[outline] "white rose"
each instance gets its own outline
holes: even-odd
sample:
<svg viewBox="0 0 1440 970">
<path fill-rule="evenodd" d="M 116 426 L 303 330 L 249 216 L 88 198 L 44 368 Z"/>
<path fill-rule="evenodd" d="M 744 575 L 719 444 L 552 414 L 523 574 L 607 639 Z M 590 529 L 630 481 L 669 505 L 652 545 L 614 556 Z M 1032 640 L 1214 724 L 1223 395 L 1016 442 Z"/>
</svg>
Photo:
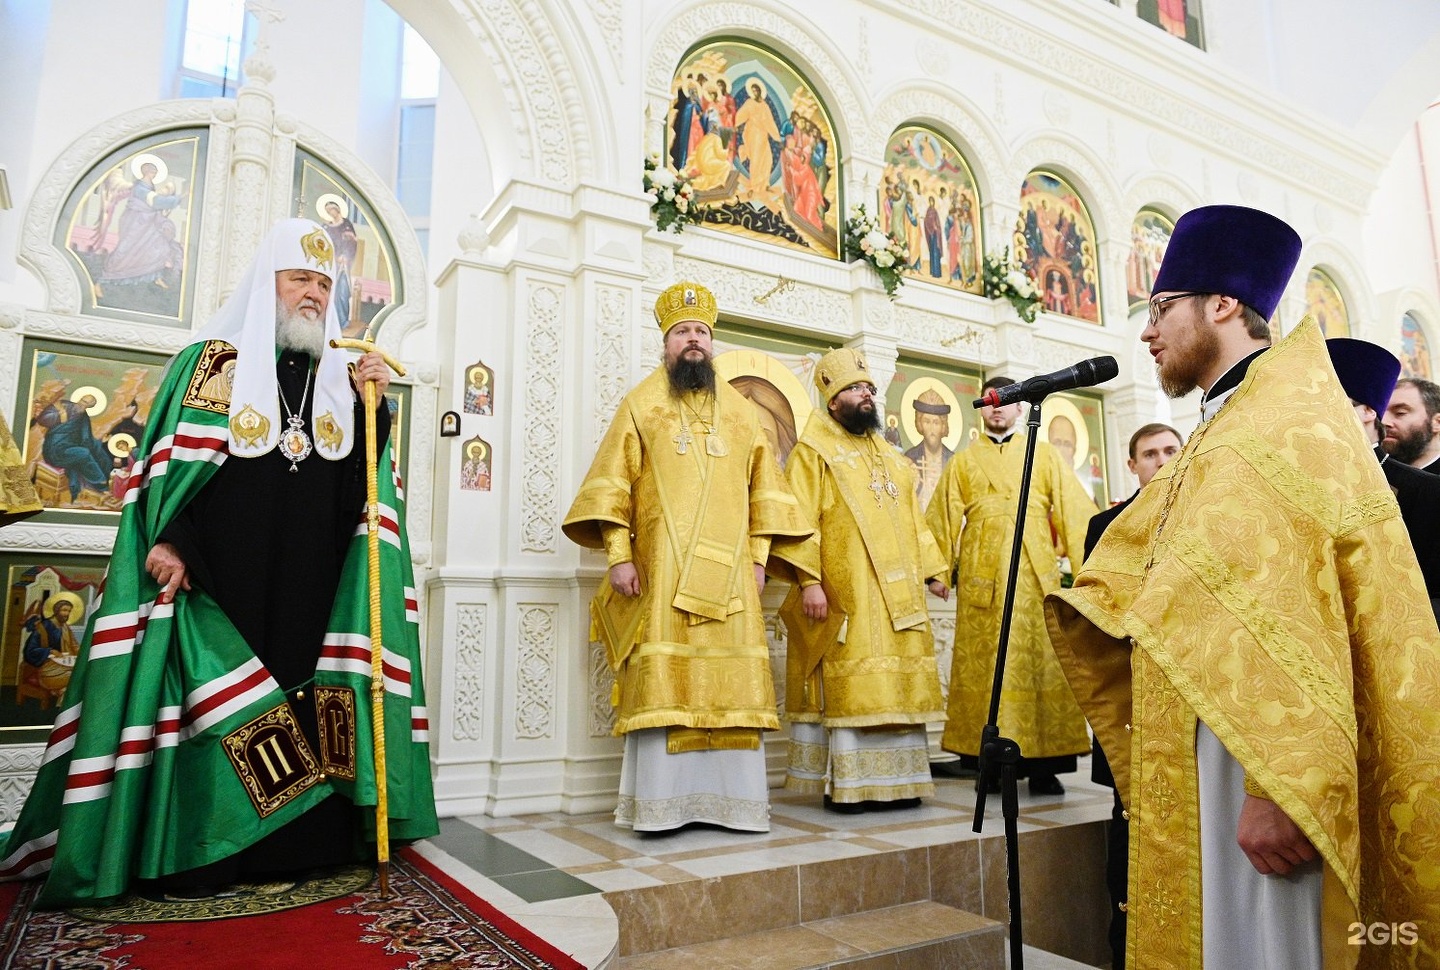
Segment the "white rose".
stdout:
<svg viewBox="0 0 1440 970">
<path fill-rule="evenodd" d="M 651 179 L 653 183 L 663 188 L 667 188 L 675 185 L 676 181 L 675 173 L 667 167 L 662 167 L 655 170 L 651 175 Z"/>
<path fill-rule="evenodd" d="M 895 257 L 887 251 L 881 251 L 875 257 L 875 262 L 878 268 L 888 268 L 894 265 Z"/>
<path fill-rule="evenodd" d="M 672 188 L 665 188 L 661 196 L 667 201 L 673 201 L 675 197 L 675 190 Z"/>
</svg>

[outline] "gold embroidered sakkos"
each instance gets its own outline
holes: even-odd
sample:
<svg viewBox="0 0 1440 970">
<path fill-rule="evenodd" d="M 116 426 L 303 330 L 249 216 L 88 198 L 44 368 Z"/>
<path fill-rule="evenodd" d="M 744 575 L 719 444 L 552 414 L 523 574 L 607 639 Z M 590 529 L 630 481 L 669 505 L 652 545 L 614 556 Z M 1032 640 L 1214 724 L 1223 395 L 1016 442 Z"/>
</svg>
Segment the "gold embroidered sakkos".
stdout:
<svg viewBox="0 0 1440 970">
<path fill-rule="evenodd" d="M 826 523 L 821 544 L 821 578 L 831 612 L 845 619 L 846 636 L 836 643 L 833 624 L 810 624 L 800 616 L 799 587 L 793 587 L 782 609 L 788 630 L 786 708 L 790 720 L 820 722 L 829 727 L 860 727 L 937 722 L 945 717 L 924 590 L 927 578 L 944 576 L 946 564 L 917 506 L 914 473 L 907 460 L 887 446 L 872 450 L 871 461 L 880 463 L 886 480 L 896 484 L 896 494 L 877 503 L 872 487 L 876 472 L 864 457 L 876 435 L 858 437 L 848 433 L 822 410 L 814 411 L 787 463 L 787 477 L 802 508 L 815 510 Z"/>
<path fill-rule="evenodd" d="M 693 446 L 680 453 L 675 444 L 689 416 L 673 397 L 663 367 L 633 389 L 619 408 L 562 527 L 568 538 L 585 547 L 605 548 L 609 535 L 625 550 L 610 550 L 612 562 L 632 560 L 644 567 L 641 614 L 608 617 L 593 630 L 632 631 L 635 643 L 608 645 L 617 669 L 614 697 L 617 735 L 648 728 L 751 729 L 752 747 L 760 730 L 779 727 L 767 642 L 752 564 L 768 561 L 768 571 L 793 581 L 797 571 L 817 573 L 818 553 L 812 531 L 784 482 L 753 405 L 723 381 L 715 389 L 713 420 L 717 434 L 725 440 L 728 454 L 719 457 Z M 603 610 L 625 598 L 601 595 L 592 607 Z M 688 403 L 699 410 L 707 406 L 699 395 Z"/>
</svg>

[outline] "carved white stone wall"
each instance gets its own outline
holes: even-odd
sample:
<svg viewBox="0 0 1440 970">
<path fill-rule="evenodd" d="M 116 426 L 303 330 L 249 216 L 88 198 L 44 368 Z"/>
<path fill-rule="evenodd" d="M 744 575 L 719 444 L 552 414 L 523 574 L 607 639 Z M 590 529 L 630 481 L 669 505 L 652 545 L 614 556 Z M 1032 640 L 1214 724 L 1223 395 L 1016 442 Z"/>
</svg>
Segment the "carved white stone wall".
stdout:
<svg viewBox="0 0 1440 970">
<path fill-rule="evenodd" d="M 1305 129 L 1302 120 L 1281 107 L 1246 99 L 1244 111 L 1226 109 L 1239 104 L 1239 92 L 1224 92 L 1220 79 L 1211 80 L 1213 97 L 1185 97 L 1173 85 L 1154 83 L 1106 58 L 1103 51 L 1089 50 L 1024 21 L 1012 10 L 960 0 L 897 0 L 896 7 L 907 13 L 918 29 L 942 34 L 971 49 L 1001 52 L 1029 65 L 1066 64 L 1064 86 L 1124 112 L 1128 118 L 1147 126 L 1185 132 L 1186 137 L 1256 168 L 1264 169 L 1309 192 L 1332 197 L 1356 207 L 1362 206 L 1370 191 L 1365 181 L 1346 169 L 1334 152 L 1309 152 L 1299 144 L 1323 137 Z M 1163 55 L 1158 50 L 1144 53 L 1158 65 Z M 1258 125 L 1247 124 L 1253 110 L 1263 115 Z M 1081 29 L 1095 29 L 1077 17 L 1071 22 Z"/>
<path fill-rule="evenodd" d="M 590 11 L 600 29 L 604 42 L 602 46 L 611 55 L 611 62 L 617 76 L 621 74 L 624 66 L 622 59 L 624 49 L 623 34 L 625 16 L 623 0 L 589 0 Z"/>
<path fill-rule="evenodd" d="M 552 283 L 530 280 L 525 295 L 525 340 L 523 463 L 522 491 L 521 551 L 529 553 L 554 553 L 558 551 L 560 503 L 558 492 L 559 434 L 562 370 L 560 336 L 565 306 L 564 290 Z"/>
<path fill-rule="evenodd" d="M 516 705 L 514 723 L 515 737 L 523 739 L 546 739 L 554 737 L 556 709 L 557 612 L 559 608 L 554 604 L 523 603 L 519 608 L 518 654 L 516 668 Z"/>
<path fill-rule="evenodd" d="M 426 9 L 434 0 L 394 0 L 391 5 L 413 22 L 441 56 L 453 50 L 455 61 L 480 56 L 492 71 L 500 91 L 485 94 L 503 100 L 510 129 L 504 139 L 515 147 L 516 159 L 502 159 L 504 169 L 568 189 L 577 179 L 593 178 L 611 164 L 609 159 L 597 159 L 592 142 L 594 126 L 603 130 L 609 111 L 603 93 L 611 87 L 581 73 L 579 67 L 593 56 L 612 57 L 606 50 L 583 47 L 596 39 L 576 37 L 549 3 L 532 0 L 443 0 L 444 15 Z M 602 28 L 599 37 L 612 36 L 617 28 L 617 0 L 597 0 L 594 11 Z M 462 24 L 469 46 L 448 35 L 452 25 Z M 470 75 L 457 62 L 454 72 L 458 78 Z"/>
<path fill-rule="evenodd" d="M 0 824 L 8 824 L 16 821 L 33 784 L 35 774 L 39 769 L 44 751 L 43 745 L 0 746 Z"/>
<path fill-rule="evenodd" d="M 487 678 L 486 653 L 488 614 L 488 605 L 481 603 L 458 603 L 455 608 L 456 613 L 455 636 L 451 649 L 454 657 L 453 710 L 452 720 L 448 734 L 454 741 L 478 741 L 483 737 L 487 706 Z"/>
<path fill-rule="evenodd" d="M 589 644 L 587 669 L 589 675 L 587 679 L 588 691 L 588 736 L 592 738 L 608 738 L 612 736 L 616 721 L 616 716 L 611 701 L 615 676 L 609 665 L 604 645 L 592 640 Z"/>
<path fill-rule="evenodd" d="M 618 287 L 601 286 L 596 289 L 598 317 L 594 371 L 595 388 L 594 443 L 598 443 L 608 428 L 619 405 L 629 387 L 631 344 L 630 338 L 634 317 L 630 290 Z"/>
</svg>

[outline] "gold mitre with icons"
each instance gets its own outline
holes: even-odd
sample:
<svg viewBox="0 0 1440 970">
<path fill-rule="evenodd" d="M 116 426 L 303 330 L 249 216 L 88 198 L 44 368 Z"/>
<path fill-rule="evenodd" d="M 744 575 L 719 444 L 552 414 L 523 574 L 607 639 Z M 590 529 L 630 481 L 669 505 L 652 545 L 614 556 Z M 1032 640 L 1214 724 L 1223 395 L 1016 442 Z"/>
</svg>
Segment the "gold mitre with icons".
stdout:
<svg viewBox="0 0 1440 970">
<path fill-rule="evenodd" d="M 663 333 L 667 333 L 674 326 L 683 320 L 698 321 L 713 329 L 718 316 L 718 307 L 713 293 L 707 288 L 695 282 L 681 281 L 663 290 L 656 301 L 654 309 L 655 318 Z"/>
<path fill-rule="evenodd" d="M 858 383 L 874 384 L 863 355 L 852 348 L 841 348 L 827 352 L 815 366 L 814 377 L 815 385 L 826 405 L 839 393 L 846 388 Z"/>
</svg>

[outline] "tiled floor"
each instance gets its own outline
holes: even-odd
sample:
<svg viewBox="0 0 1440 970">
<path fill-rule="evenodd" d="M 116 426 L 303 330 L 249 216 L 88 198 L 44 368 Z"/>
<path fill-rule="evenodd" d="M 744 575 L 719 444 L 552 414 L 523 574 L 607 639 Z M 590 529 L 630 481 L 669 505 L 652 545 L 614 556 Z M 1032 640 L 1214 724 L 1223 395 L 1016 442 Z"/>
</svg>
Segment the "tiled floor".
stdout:
<svg viewBox="0 0 1440 970">
<path fill-rule="evenodd" d="M 916 809 L 850 816 L 823 811 L 819 798 L 772 790 L 771 832 L 760 835 L 690 828 L 667 834 L 638 834 L 616 826 L 610 813 L 583 815 L 552 813 L 504 818 L 481 816 L 443 820 L 441 835 L 421 845 L 419 850 L 476 893 L 590 968 L 604 964 L 617 939 L 615 915 L 600 893 L 702 878 L 979 838 L 972 830 L 975 796 L 972 780 L 937 777 L 937 794 Z M 1088 782 L 1088 765 L 1083 760 L 1080 773 L 1061 777 L 1068 789 L 1064 796 L 1032 797 L 1021 782 L 1019 830 L 1023 832 L 1088 822 L 1110 817 L 1111 791 Z M 1004 835 L 998 795 L 988 798 L 983 835 Z M 1036 953 L 1026 966 L 1061 966 Z"/>
</svg>

